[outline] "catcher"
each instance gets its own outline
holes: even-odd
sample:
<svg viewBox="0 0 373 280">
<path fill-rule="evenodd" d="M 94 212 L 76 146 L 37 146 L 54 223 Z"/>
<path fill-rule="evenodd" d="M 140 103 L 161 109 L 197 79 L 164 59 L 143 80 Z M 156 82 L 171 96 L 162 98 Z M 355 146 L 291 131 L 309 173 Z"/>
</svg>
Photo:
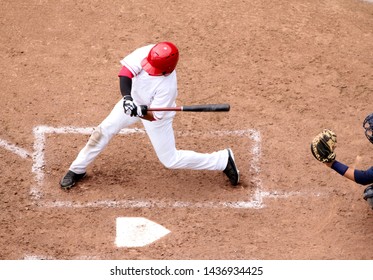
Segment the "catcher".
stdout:
<svg viewBox="0 0 373 280">
<path fill-rule="evenodd" d="M 359 170 L 348 166 L 336 160 L 336 155 L 335 150 L 337 142 L 337 138 L 336 134 L 332 131 L 328 129 L 324 129 L 323 131 L 316 136 L 313 140 L 311 144 L 311 151 L 314 157 L 319 161 L 326 164 L 326 165 L 334 170 L 341 175 L 361 185 L 365 185 L 372 184 L 365 188 L 364 192 L 363 197 L 369 204 L 373 208 L 373 166 L 366 170 Z M 365 134 L 369 141 L 373 144 L 373 113 L 366 117 L 363 123 L 363 127 L 365 130 Z"/>
</svg>

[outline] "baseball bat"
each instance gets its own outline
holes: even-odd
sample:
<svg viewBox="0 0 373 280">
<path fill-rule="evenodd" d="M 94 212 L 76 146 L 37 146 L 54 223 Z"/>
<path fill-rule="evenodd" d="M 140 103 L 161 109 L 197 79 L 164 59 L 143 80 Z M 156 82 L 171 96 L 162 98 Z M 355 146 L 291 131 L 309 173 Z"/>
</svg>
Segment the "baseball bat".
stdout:
<svg viewBox="0 0 373 280">
<path fill-rule="evenodd" d="M 190 105 L 173 107 L 149 108 L 148 107 L 148 111 L 179 111 L 200 112 L 225 112 L 230 110 L 230 105 L 228 104 L 205 104 L 201 105 Z"/>
</svg>

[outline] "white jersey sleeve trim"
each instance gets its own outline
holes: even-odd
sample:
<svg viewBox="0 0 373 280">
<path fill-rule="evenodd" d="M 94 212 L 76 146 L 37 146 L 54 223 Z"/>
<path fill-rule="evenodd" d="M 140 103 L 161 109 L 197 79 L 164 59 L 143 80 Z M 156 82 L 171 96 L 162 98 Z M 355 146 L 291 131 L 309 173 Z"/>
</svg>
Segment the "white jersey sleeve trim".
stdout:
<svg viewBox="0 0 373 280">
<path fill-rule="evenodd" d="M 142 68 L 141 63 L 144 58 L 147 57 L 151 49 L 154 45 L 155 44 L 151 44 L 137 49 L 125 57 L 120 61 L 121 64 L 129 69 L 134 76 L 137 76 L 142 70 Z"/>
</svg>

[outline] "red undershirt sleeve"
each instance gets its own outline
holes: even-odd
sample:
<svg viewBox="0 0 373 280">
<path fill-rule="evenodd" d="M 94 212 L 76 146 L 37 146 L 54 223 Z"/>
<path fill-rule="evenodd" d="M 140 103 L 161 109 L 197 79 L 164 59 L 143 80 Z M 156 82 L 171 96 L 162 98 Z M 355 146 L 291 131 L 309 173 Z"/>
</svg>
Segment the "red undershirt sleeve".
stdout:
<svg viewBox="0 0 373 280">
<path fill-rule="evenodd" d="M 128 77 L 132 79 L 134 76 L 130 70 L 124 66 L 123 66 L 120 71 L 118 75 L 120 78 L 120 76 L 124 76 Z"/>
</svg>

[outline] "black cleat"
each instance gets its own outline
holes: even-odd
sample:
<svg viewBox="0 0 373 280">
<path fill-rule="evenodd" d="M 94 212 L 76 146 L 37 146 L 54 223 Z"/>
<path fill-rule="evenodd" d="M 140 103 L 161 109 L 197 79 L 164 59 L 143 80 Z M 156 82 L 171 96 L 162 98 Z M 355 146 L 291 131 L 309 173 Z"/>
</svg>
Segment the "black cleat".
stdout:
<svg viewBox="0 0 373 280">
<path fill-rule="evenodd" d="M 229 179 L 230 183 L 234 186 L 238 186 L 237 185 L 239 182 L 239 171 L 236 166 L 234 159 L 233 153 L 231 149 L 227 149 L 228 151 L 228 162 L 226 167 L 224 171 L 223 171 Z"/>
<path fill-rule="evenodd" d="M 60 186 L 64 189 L 69 189 L 74 186 L 77 182 L 86 176 L 86 173 L 81 174 L 77 174 L 72 171 L 69 170 L 66 174 L 62 179 L 60 183 Z"/>
</svg>

